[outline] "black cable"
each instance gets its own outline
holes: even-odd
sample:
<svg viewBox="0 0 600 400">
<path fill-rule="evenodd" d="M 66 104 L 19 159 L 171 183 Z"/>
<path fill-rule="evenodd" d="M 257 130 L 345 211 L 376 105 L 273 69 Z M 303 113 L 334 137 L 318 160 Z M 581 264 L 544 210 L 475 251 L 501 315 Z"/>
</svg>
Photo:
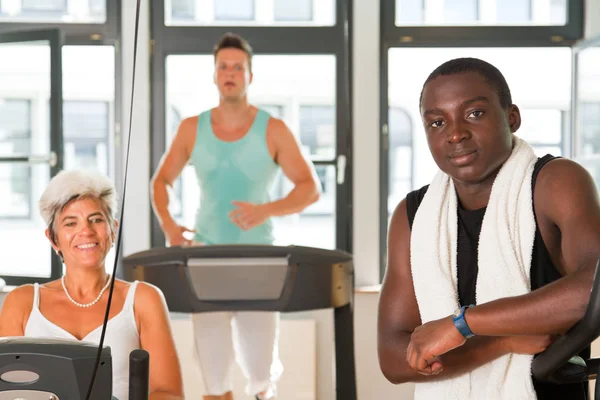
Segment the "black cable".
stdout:
<svg viewBox="0 0 600 400">
<path fill-rule="evenodd" d="M 124 213 L 125 199 L 129 153 L 130 143 L 131 139 L 133 108 L 135 81 L 135 77 L 138 35 L 139 26 L 140 6 L 141 0 L 137 0 L 136 5 L 136 14 L 134 38 L 133 64 L 132 85 L 129 119 L 128 139 L 127 140 L 123 187 L 120 212 L 121 216 L 119 220 L 119 225 L 116 248 L 115 252 L 116 256 L 114 262 L 107 305 L 100 339 L 94 368 L 89 388 L 87 393 L 86 400 L 89 400 L 92 392 L 96 377 L 103 346 L 113 293 L 116 273 L 119 257 L 122 238 L 122 231 L 124 224 Z"/>
</svg>

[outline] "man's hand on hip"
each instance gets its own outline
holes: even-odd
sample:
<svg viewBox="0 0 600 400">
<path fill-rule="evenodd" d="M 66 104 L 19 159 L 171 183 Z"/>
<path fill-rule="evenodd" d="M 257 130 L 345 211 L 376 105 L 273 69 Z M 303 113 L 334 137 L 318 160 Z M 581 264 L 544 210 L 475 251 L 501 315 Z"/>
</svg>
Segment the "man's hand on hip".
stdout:
<svg viewBox="0 0 600 400">
<path fill-rule="evenodd" d="M 237 225 L 243 230 L 249 230 L 266 222 L 270 215 L 268 206 L 264 204 L 255 204 L 247 202 L 237 201 L 233 201 L 232 203 L 236 208 L 229 213 L 230 220 Z"/>
</svg>

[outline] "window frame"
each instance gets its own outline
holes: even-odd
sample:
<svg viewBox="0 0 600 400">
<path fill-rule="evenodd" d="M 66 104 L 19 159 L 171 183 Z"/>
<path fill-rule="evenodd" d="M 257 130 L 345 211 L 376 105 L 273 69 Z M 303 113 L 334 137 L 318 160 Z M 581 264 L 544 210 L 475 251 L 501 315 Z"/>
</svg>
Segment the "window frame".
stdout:
<svg viewBox="0 0 600 400">
<path fill-rule="evenodd" d="M 441 45 L 453 43 L 453 47 L 491 47 L 495 46 L 506 47 L 539 47 L 547 45 L 573 45 L 584 36 L 584 0 L 567 0 L 567 20 L 565 25 L 516 26 L 512 25 L 482 26 L 454 26 L 450 25 L 438 26 L 429 25 L 415 26 L 395 26 L 396 0 L 380 0 L 381 12 L 381 35 L 382 41 L 391 47 L 406 46 L 410 45 L 420 47 Z"/>
<path fill-rule="evenodd" d="M 249 41 L 254 51 L 255 56 L 266 55 L 336 55 L 336 154 L 346 156 L 345 183 L 337 185 L 336 198 L 336 249 L 352 252 L 352 164 L 351 87 L 351 40 L 352 2 L 348 0 L 335 0 L 336 23 L 331 26 L 303 26 L 291 25 L 257 26 L 251 25 L 227 26 L 223 25 L 203 26 L 188 26 L 166 25 L 164 1 L 157 1 L 150 4 L 152 49 L 151 72 L 151 100 L 153 109 L 165 110 L 166 93 L 165 80 L 166 76 L 165 59 L 171 55 L 212 55 L 213 47 L 225 32 L 233 31 Z M 153 173 L 157 168 L 160 160 L 166 150 L 165 135 L 165 112 L 153 113 L 151 123 L 151 166 Z M 155 215 L 151 210 L 151 247 L 165 247 L 165 238 Z M 337 160 L 314 161 L 315 166 L 322 165 L 333 165 L 337 170 Z M 197 37 L 202 37 L 203 41 L 198 41 Z"/>
<path fill-rule="evenodd" d="M 120 48 L 121 34 L 121 28 L 122 0 L 105 0 L 106 6 L 106 19 L 104 23 L 24 22 L 20 21 L 14 22 L 0 21 L 0 33 L 7 35 L 27 35 L 34 36 L 39 32 L 49 30 L 59 30 L 62 46 L 93 45 L 113 46 L 115 53 L 115 96 L 113 104 L 113 110 L 109 110 L 109 127 L 111 121 L 114 125 L 115 139 L 123 142 L 117 144 L 117 149 L 122 149 L 126 139 L 121 133 L 118 127 L 121 126 L 122 112 L 122 64 Z M 51 259 L 51 273 L 49 278 L 29 276 L 0 275 L 10 287 L 37 282 L 43 283 L 59 279 L 62 275 L 63 266 L 50 248 L 49 252 Z M 62 123 L 57 129 L 59 133 L 58 143 L 53 145 L 57 150 L 57 166 L 51 168 L 51 176 L 56 175 L 62 168 L 64 156 L 64 137 Z M 114 154 L 115 185 L 118 188 L 122 187 L 124 163 L 120 154 Z M 34 216 L 37 199 L 31 199 L 32 204 L 30 216 Z M 52 79 L 62 80 L 62 73 L 58 76 L 53 76 Z M 115 255 L 119 260 L 122 256 L 122 246 L 119 254 Z M 63 97 L 59 112 L 62 116 L 62 105 L 65 101 Z M 111 112 L 114 117 L 112 121 L 110 120 Z"/>
<path fill-rule="evenodd" d="M 387 266 L 388 202 L 389 190 L 389 156 L 388 139 L 389 130 L 388 111 L 389 107 L 388 88 L 388 51 L 393 48 L 417 47 L 419 48 L 472 47 L 570 47 L 575 52 L 574 45 L 584 37 L 584 0 L 567 0 L 567 23 L 563 26 L 512 26 L 508 25 L 494 26 L 395 26 L 396 0 L 380 0 L 380 112 L 379 116 L 380 126 L 380 163 L 379 226 L 380 238 L 379 243 L 380 283 L 383 279 Z M 570 153 L 572 146 L 571 139 L 567 140 L 563 139 L 563 147 L 566 153 Z M 574 132 L 572 124 L 563 124 L 567 133 Z M 576 109 L 572 109 L 571 120 Z M 414 149 L 412 159 L 414 164 Z"/>
<path fill-rule="evenodd" d="M 64 144 L 71 142 L 79 143 L 79 141 L 84 142 L 94 142 L 98 143 L 105 142 L 108 150 L 111 144 L 110 137 L 111 111 L 110 102 L 105 100 L 91 99 L 68 99 L 63 101 L 63 138 Z M 86 104 L 101 105 L 106 112 L 105 116 L 106 132 L 105 131 L 106 136 L 101 137 L 88 137 L 79 135 L 73 136 L 67 136 L 65 130 L 67 117 L 66 116 L 66 104 L 74 105 L 79 104 Z M 106 161 L 109 171 L 105 171 L 107 175 L 110 175 L 110 163 L 111 161 L 110 152 L 107 152 L 106 157 Z"/>
</svg>

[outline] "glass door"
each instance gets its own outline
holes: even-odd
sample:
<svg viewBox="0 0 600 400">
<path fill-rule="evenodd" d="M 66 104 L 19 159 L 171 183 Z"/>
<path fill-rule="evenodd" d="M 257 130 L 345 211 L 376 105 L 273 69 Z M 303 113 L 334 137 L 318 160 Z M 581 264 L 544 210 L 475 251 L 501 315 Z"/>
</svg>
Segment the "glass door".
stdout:
<svg viewBox="0 0 600 400">
<path fill-rule="evenodd" d="M 63 146 L 62 141 L 62 36 L 60 30 L 37 30 L 39 31 L 0 33 L 0 124 L 0 238 L 3 259 L 0 265 L 0 275 L 8 285 L 18 285 L 34 281 L 45 282 L 60 276 L 61 266 L 57 257 L 53 257 L 50 245 L 44 233 L 46 227 L 40 216 L 38 209 L 39 198 L 49 181 L 62 167 Z"/>
</svg>

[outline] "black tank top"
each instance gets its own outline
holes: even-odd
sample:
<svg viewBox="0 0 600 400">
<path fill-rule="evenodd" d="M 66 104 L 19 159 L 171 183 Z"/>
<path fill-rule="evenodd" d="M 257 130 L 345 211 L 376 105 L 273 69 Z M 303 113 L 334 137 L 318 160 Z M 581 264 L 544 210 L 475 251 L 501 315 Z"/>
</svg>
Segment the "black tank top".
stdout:
<svg viewBox="0 0 600 400">
<path fill-rule="evenodd" d="M 457 278 L 459 301 L 461 305 L 476 304 L 475 294 L 478 269 L 478 241 L 482 223 L 486 208 L 474 210 L 465 210 L 458 201 L 457 214 L 458 218 L 457 241 Z M 548 284 L 562 277 L 552 262 L 548 251 L 545 245 L 536 221 L 536 228 L 530 274 L 531 291 L 535 290 Z M 546 382 L 541 382 L 534 379 L 533 383 L 539 400 L 588 400 L 588 383 L 581 383 L 558 385 Z M 427 191 L 429 184 L 420 189 L 410 192 L 406 197 L 407 217 L 411 229 L 417 210 Z M 534 168 L 532 178 L 532 196 L 538 174 L 545 164 L 558 157 L 547 155 L 537 160 Z M 580 352 L 580 356 L 587 360 L 591 356 L 589 347 Z"/>
</svg>

